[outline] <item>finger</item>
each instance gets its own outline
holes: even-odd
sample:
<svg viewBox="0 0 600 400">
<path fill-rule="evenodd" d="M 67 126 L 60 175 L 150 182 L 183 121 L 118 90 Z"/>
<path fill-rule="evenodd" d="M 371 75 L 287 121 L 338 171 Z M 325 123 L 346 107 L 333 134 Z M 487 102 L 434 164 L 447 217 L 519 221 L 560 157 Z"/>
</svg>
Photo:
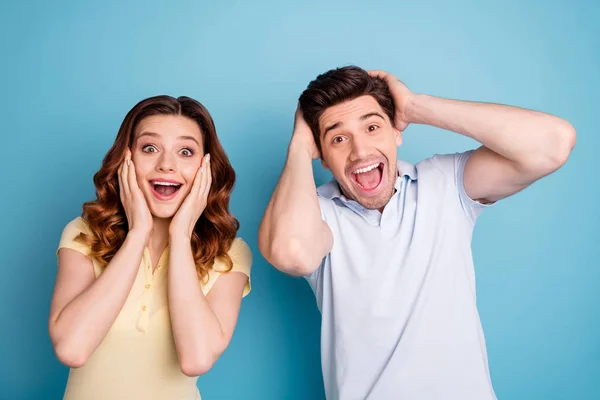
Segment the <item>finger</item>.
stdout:
<svg viewBox="0 0 600 400">
<path fill-rule="evenodd" d="M 191 191 L 190 192 L 191 195 L 197 196 L 200 191 L 202 183 L 202 178 L 205 165 L 206 156 L 202 158 L 201 164 L 196 173 Z"/>
<path fill-rule="evenodd" d="M 209 168 L 208 179 L 208 181 L 206 187 L 206 193 L 205 198 L 207 199 L 210 193 L 212 185 L 212 170 L 213 169 Z M 210 167 L 210 165 L 208 166 Z"/>
<path fill-rule="evenodd" d="M 303 127 L 307 127 L 308 129 L 308 125 L 304 117 L 304 114 L 302 110 L 298 109 L 295 114 L 294 121 L 294 128 Z"/>
<path fill-rule="evenodd" d="M 210 160 L 210 155 L 209 155 L 205 168 L 203 179 L 201 196 L 205 199 L 209 196 L 208 195 L 212 181 L 211 165 Z"/>
<path fill-rule="evenodd" d="M 198 196 L 202 198 L 204 195 L 205 188 L 207 180 L 207 176 L 209 175 L 209 166 L 210 156 L 208 153 L 203 161 L 203 165 L 202 170 L 203 170 L 199 189 L 198 193 Z"/>
<path fill-rule="evenodd" d="M 141 194 L 141 191 L 137 182 L 135 167 L 133 160 L 129 159 L 128 174 L 128 178 L 127 176 L 129 189 L 132 196 L 132 197 Z"/>
<path fill-rule="evenodd" d="M 368 72 L 371 77 L 378 78 L 385 81 L 388 85 L 390 88 L 390 90 L 393 90 L 394 85 L 393 84 L 394 82 L 398 82 L 399 80 L 393 75 L 387 72 L 380 70 L 374 70 Z"/>
<path fill-rule="evenodd" d="M 123 167 L 123 163 L 121 163 L 118 168 L 117 173 L 118 182 L 119 186 L 119 190 L 121 187 L 121 176 Z"/>
<path fill-rule="evenodd" d="M 369 70 L 368 73 L 371 77 L 378 77 L 384 79 L 386 79 L 389 75 L 388 73 L 382 70 Z"/>
<path fill-rule="evenodd" d="M 127 177 L 129 193 L 131 200 L 138 199 L 139 201 L 140 196 L 143 196 L 137 182 L 136 174 L 135 165 L 131 157 L 128 160 L 128 173 Z"/>
<path fill-rule="evenodd" d="M 123 205 L 124 203 L 124 190 L 122 180 L 122 174 L 123 164 L 121 164 L 118 169 L 117 173 L 118 183 L 118 188 L 120 200 Z"/>
<path fill-rule="evenodd" d="M 123 162 L 120 177 L 121 178 L 122 192 L 124 197 L 123 201 L 124 205 L 127 200 L 129 196 L 130 192 L 130 190 L 127 177 L 129 169 L 128 160 L 127 155 L 125 159 Z"/>
<path fill-rule="evenodd" d="M 129 178 L 130 198 L 138 204 L 141 208 L 145 209 L 149 212 L 149 208 L 148 203 L 141 190 L 137 181 L 135 166 L 133 160 L 130 160 L 129 174 Z"/>
</svg>

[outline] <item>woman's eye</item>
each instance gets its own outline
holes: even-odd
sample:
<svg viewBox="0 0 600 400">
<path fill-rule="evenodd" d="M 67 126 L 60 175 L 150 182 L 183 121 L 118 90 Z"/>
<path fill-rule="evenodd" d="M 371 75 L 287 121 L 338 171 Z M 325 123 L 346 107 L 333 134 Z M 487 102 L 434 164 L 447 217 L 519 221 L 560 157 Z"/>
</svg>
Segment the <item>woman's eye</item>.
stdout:
<svg viewBox="0 0 600 400">
<path fill-rule="evenodd" d="M 152 145 L 146 145 L 142 147 L 142 151 L 148 153 L 152 153 L 157 152 L 157 149 Z"/>
<path fill-rule="evenodd" d="M 184 148 L 186 149 L 182 149 L 180 152 L 183 156 L 190 157 L 194 154 L 193 153 L 190 149 Z"/>
</svg>

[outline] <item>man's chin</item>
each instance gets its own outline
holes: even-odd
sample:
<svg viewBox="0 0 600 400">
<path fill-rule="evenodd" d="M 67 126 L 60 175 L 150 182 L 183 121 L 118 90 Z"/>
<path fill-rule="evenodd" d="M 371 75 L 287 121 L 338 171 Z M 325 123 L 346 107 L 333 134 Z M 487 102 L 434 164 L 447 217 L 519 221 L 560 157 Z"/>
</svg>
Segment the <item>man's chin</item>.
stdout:
<svg viewBox="0 0 600 400">
<path fill-rule="evenodd" d="M 374 210 L 378 210 L 382 209 L 386 206 L 390 199 L 390 197 L 385 197 L 387 198 L 379 199 L 358 199 L 357 201 L 360 205 L 366 209 Z"/>
<path fill-rule="evenodd" d="M 367 209 L 377 210 L 381 209 L 387 205 L 392 196 L 387 190 L 386 193 L 381 193 L 377 196 L 372 197 L 359 195 L 353 192 L 351 196 L 345 195 L 348 199 L 355 201 L 363 207 Z"/>
</svg>

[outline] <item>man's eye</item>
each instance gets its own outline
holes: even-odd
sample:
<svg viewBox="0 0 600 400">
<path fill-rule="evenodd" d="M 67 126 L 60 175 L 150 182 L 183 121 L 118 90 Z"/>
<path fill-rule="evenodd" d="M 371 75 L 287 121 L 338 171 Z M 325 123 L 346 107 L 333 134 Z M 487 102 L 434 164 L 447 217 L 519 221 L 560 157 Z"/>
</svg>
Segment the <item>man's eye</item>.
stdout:
<svg viewBox="0 0 600 400">
<path fill-rule="evenodd" d="M 343 137 L 339 136 L 337 136 L 333 138 L 332 142 L 335 143 L 340 143 L 344 141 Z"/>
<path fill-rule="evenodd" d="M 379 127 L 376 125 L 372 125 L 368 126 L 368 131 L 371 132 L 372 132 L 378 129 Z"/>
</svg>

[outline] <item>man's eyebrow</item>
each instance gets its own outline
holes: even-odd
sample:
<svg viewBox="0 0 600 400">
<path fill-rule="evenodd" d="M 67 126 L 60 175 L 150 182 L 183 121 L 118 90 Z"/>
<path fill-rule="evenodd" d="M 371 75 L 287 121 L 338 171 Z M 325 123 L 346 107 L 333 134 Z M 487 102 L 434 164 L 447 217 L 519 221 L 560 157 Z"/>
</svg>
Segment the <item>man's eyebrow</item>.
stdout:
<svg viewBox="0 0 600 400">
<path fill-rule="evenodd" d="M 370 112 L 360 117 L 360 120 L 363 121 L 373 116 L 376 116 L 380 118 L 385 120 L 385 119 L 380 113 L 376 112 Z"/>
<path fill-rule="evenodd" d="M 325 137 L 328 132 L 332 130 L 336 129 L 342 126 L 344 124 L 341 122 L 337 122 L 332 125 L 328 127 L 324 130 L 323 137 Z"/>
<path fill-rule="evenodd" d="M 362 122 L 363 121 L 371 117 L 375 116 L 385 120 L 385 119 L 380 113 L 376 112 L 370 112 L 362 116 L 359 118 Z M 328 132 L 332 130 L 336 129 L 344 125 L 343 124 L 342 122 L 336 122 L 330 126 L 325 129 L 323 133 L 323 137 L 325 137 Z"/>
</svg>

